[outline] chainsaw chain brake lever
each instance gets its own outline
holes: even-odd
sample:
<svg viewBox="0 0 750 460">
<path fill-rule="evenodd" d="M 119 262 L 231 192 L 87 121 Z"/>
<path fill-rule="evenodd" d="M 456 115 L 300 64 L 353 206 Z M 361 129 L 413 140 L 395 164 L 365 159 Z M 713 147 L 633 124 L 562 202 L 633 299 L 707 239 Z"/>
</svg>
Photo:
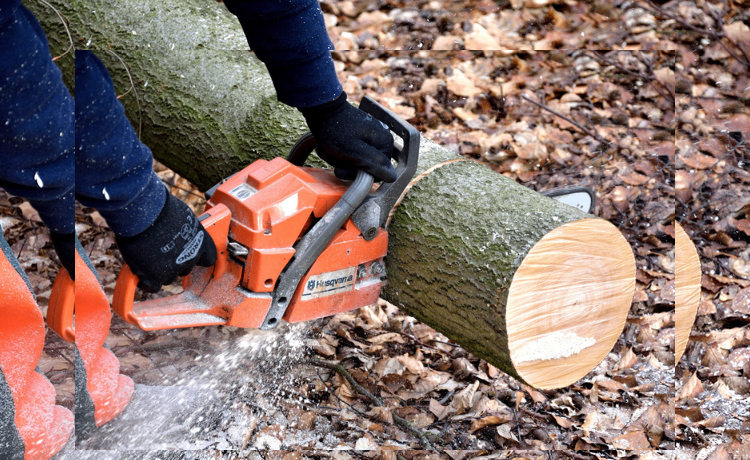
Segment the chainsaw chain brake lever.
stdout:
<svg viewBox="0 0 750 460">
<path fill-rule="evenodd" d="M 276 327 L 283 317 L 300 281 L 350 216 L 366 240 L 371 240 L 377 236 L 379 228 L 384 225 L 390 211 L 416 172 L 420 136 L 417 130 L 400 118 L 365 95 L 359 108 L 383 123 L 403 140 L 403 148 L 397 150 L 397 179 L 392 183 L 383 183 L 375 192 L 370 193 L 375 179 L 369 174 L 360 170 L 355 179 L 341 198 L 303 237 L 295 246 L 295 255 L 279 276 L 272 298 L 272 304 L 260 329 L 271 329 Z M 295 145 L 286 159 L 291 163 L 301 167 L 318 142 L 308 132 Z"/>
<path fill-rule="evenodd" d="M 419 152 L 420 134 L 415 128 L 392 112 L 376 102 L 368 96 L 364 96 L 358 108 L 383 123 L 403 141 L 403 145 L 401 149 L 396 148 L 396 168 L 397 177 L 394 182 L 381 184 L 376 191 L 368 195 L 352 214 L 351 218 L 366 240 L 371 240 L 377 236 L 379 228 L 384 226 L 391 210 L 416 173 Z M 309 155 L 317 147 L 317 142 L 310 132 L 300 138 L 291 151 L 287 158 L 289 162 L 298 166 L 302 166 Z"/>
</svg>

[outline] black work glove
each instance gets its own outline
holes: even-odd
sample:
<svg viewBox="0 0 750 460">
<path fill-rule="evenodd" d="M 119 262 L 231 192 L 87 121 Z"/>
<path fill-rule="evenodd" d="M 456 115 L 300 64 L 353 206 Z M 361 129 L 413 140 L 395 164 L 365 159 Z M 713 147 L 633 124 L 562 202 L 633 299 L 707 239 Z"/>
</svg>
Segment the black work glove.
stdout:
<svg viewBox="0 0 750 460">
<path fill-rule="evenodd" d="M 158 292 L 163 285 L 172 283 L 178 275 L 186 276 L 196 264 L 205 267 L 209 267 L 216 263 L 217 253 L 215 244 L 195 215 L 187 205 L 167 192 L 166 203 L 154 223 L 138 235 L 127 237 L 116 237 L 116 241 L 123 258 L 133 273 L 140 278 L 138 288 L 150 292 Z"/>
<path fill-rule="evenodd" d="M 75 280 L 75 244 L 76 236 L 75 232 L 67 234 L 62 234 L 51 232 L 51 239 L 55 250 L 63 266 L 68 272 L 72 280 Z"/>
<path fill-rule="evenodd" d="M 370 115 L 354 107 L 346 102 L 346 93 L 342 93 L 337 99 L 315 107 L 300 109 L 313 135 L 318 142 L 317 151 L 319 157 L 334 167 L 334 173 L 339 179 L 354 180 L 357 170 L 361 169 L 372 175 L 376 181 L 393 182 L 398 177 L 390 161 L 394 151 L 392 136 L 387 126 Z"/>
</svg>

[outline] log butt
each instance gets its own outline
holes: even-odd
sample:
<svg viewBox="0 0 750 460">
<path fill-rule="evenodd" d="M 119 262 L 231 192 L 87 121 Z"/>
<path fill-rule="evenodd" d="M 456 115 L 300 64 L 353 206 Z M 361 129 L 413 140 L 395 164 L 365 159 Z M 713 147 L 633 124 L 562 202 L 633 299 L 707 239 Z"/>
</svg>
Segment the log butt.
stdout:
<svg viewBox="0 0 750 460">
<path fill-rule="evenodd" d="M 631 247 L 616 227 L 601 219 L 583 219 L 567 223 L 551 231 L 532 247 L 513 276 L 506 306 L 506 323 L 510 358 L 519 376 L 531 386 L 542 389 L 560 388 L 574 383 L 596 367 L 611 350 L 624 327 L 635 289 L 635 262 Z"/>
<path fill-rule="evenodd" d="M 677 364 L 685 350 L 696 316 L 700 301 L 701 283 L 701 266 L 697 251 L 692 241 L 682 227 L 676 222 L 675 227 L 676 244 L 675 249 L 675 364 Z"/>
</svg>

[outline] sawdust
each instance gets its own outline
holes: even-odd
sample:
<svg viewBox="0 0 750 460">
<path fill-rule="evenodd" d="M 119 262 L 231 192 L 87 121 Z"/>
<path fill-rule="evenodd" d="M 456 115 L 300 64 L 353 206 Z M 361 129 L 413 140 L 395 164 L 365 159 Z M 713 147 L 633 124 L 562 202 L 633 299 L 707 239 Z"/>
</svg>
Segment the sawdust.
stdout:
<svg viewBox="0 0 750 460">
<path fill-rule="evenodd" d="M 550 360 L 566 358 L 579 353 L 583 350 L 592 346 L 597 342 L 594 338 L 578 336 L 575 332 L 569 331 L 565 332 L 559 331 L 544 336 L 538 339 L 525 344 L 522 348 L 513 354 L 512 358 L 514 363 L 518 364 L 526 362 L 541 360 Z"/>
</svg>

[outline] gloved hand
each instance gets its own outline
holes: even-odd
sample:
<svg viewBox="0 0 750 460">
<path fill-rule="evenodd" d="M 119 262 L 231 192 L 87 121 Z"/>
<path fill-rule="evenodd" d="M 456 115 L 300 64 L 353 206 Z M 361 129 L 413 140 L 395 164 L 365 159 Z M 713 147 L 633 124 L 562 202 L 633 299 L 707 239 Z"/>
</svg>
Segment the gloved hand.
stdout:
<svg viewBox="0 0 750 460">
<path fill-rule="evenodd" d="M 63 266 L 68 272 L 72 280 L 75 280 L 75 232 L 67 234 L 62 234 L 51 232 L 51 239 L 56 252 Z"/>
<path fill-rule="evenodd" d="M 177 198 L 168 193 L 164 207 L 152 225 L 138 235 L 127 237 L 115 237 L 124 261 L 130 266 L 131 272 L 141 278 L 137 287 L 148 292 L 158 292 L 162 285 L 169 284 L 179 275 L 186 276 L 196 264 L 205 267 L 209 267 L 216 263 L 217 253 L 215 244 L 189 207 Z"/>
<path fill-rule="evenodd" d="M 354 180 L 357 170 L 361 169 L 371 174 L 376 181 L 393 182 L 398 177 L 390 161 L 394 151 L 392 136 L 387 126 L 370 115 L 354 107 L 346 102 L 346 93 L 342 93 L 337 99 L 315 107 L 300 109 L 313 135 L 318 142 L 317 151 L 319 157 L 334 167 L 334 173 L 339 179 Z"/>
</svg>

